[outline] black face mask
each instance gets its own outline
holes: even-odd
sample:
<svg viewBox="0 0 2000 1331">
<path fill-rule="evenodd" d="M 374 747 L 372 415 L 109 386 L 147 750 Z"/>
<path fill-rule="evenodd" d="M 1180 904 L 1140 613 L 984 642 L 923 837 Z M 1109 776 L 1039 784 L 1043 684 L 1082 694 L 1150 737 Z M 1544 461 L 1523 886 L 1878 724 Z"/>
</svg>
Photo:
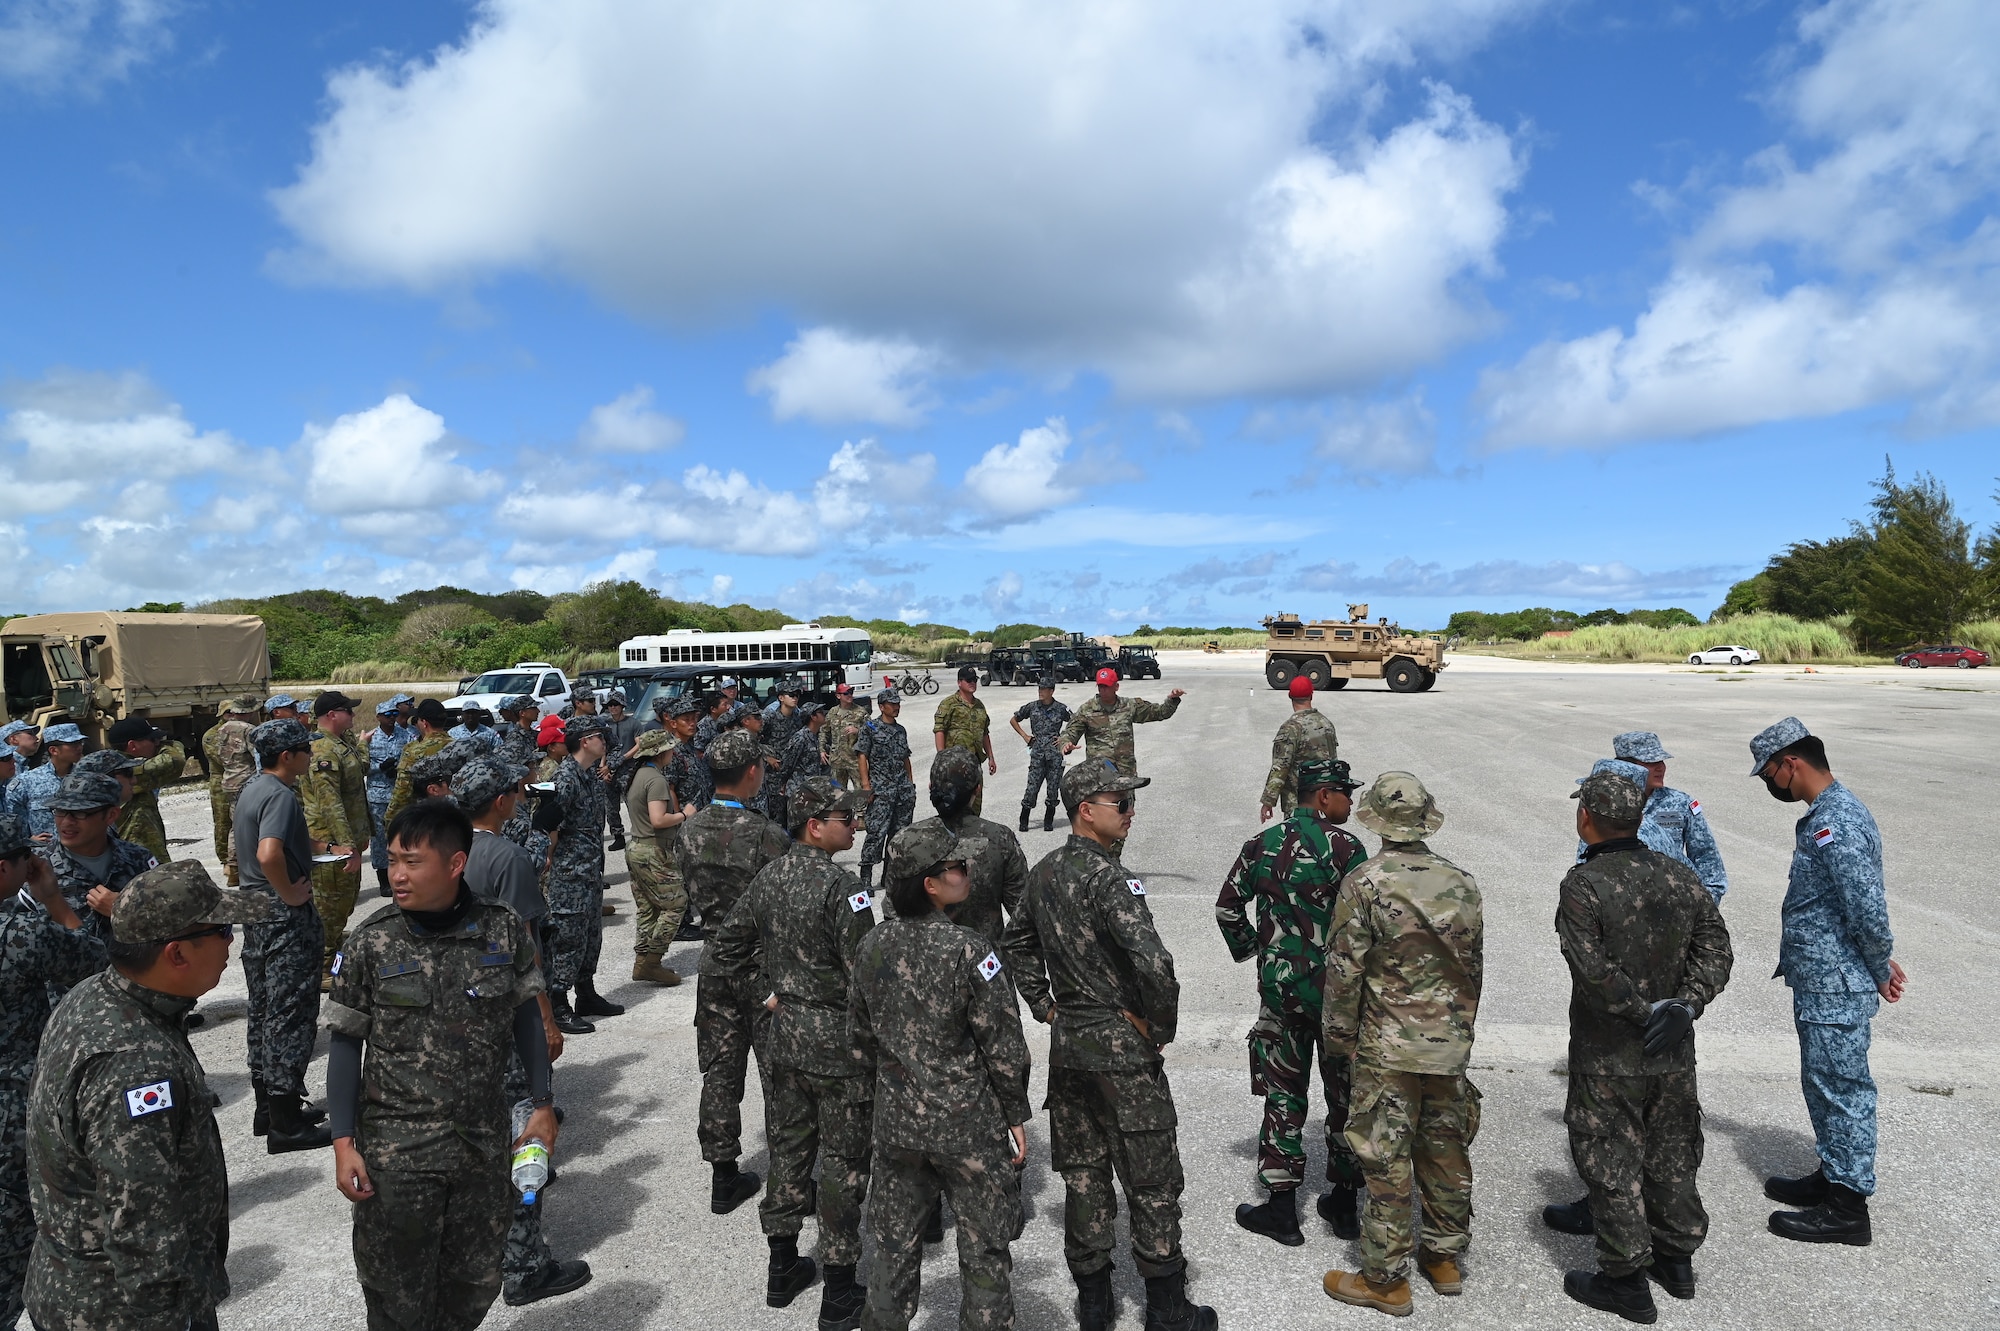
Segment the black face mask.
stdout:
<svg viewBox="0 0 2000 1331">
<path fill-rule="evenodd" d="M 1787 787 L 1777 785 L 1767 770 L 1759 773 L 1760 778 L 1765 785 L 1770 795 L 1781 802 L 1799 802 L 1800 796 Z"/>
</svg>

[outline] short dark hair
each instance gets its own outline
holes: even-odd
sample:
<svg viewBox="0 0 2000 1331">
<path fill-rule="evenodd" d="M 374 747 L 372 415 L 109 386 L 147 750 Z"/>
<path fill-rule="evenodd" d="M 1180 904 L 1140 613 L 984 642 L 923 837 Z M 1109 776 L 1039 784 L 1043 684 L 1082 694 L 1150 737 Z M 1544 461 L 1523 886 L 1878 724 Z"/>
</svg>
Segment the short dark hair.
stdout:
<svg viewBox="0 0 2000 1331">
<path fill-rule="evenodd" d="M 968 665 L 960 667 L 957 673 L 957 679 L 962 682 L 970 681 L 977 683 L 978 671 L 975 667 Z"/>
<path fill-rule="evenodd" d="M 309 744 L 295 746 L 269 753 L 259 752 L 259 763 L 260 771 L 271 771 L 277 768 L 282 758 L 288 754 L 296 752 L 310 752 L 311 746 Z"/>
<path fill-rule="evenodd" d="M 1781 749 L 1771 757 L 1773 761 L 1786 758 L 1795 757 L 1821 772 L 1831 772 L 1823 740 L 1817 735 L 1808 735 Z"/>
<path fill-rule="evenodd" d="M 448 799 L 425 798 L 408 805 L 387 828 L 386 839 L 391 846 L 399 842 L 407 849 L 434 848 L 447 857 L 455 853 L 469 853 L 473 842 L 473 827 L 467 815 Z"/>
<path fill-rule="evenodd" d="M 580 734 L 573 736 L 565 735 L 563 742 L 568 753 L 572 755 L 576 754 L 592 735 L 599 732 L 593 731 L 588 734 Z"/>
<path fill-rule="evenodd" d="M 435 698 L 427 698 L 418 703 L 414 711 L 414 718 L 424 722 L 436 729 L 444 729 L 449 728 L 452 718 L 442 702 Z"/>
<path fill-rule="evenodd" d="M 930 914 L 937 908 L 924 886 L 925 879 L 922 873 L 890 878 L 887 884 L 887 895 L 889 903 L 898 917 L 915 918 Z"/>
<path fill-rule="evenodd" d="M 105 943 L 109 962 L 119 970 L 128 975 L 140 974 L 150 970 L 163 953 L 166 942 L 121 942 L 113 938 Z"/>
</svg>

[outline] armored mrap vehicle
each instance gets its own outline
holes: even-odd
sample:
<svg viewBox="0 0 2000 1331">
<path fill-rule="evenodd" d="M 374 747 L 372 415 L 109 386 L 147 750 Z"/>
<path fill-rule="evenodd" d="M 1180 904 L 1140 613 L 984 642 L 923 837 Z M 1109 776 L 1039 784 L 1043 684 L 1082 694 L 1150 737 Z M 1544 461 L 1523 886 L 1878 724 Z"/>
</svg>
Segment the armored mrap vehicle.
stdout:
<svg viewBox="0 0 2000 1331">
<path fill-rule="evenodd" d="M 1382 679 L 1396 693 L 1431 689 L 1445 664 L 1445 644 L 1437 638 L 1406 633 L 1383 617 L 1370 622 L 1368 604 L 1349 604 L 1347 619 L 1304 622 L 1296 615 L 1282 612 L 1261 621 L 1267 630 L 1266 679 L 1272 690 L 1286 690 L 1296 676 L 1305 676 L 1318 691 L 1344 688 L 1350 679 Z"/>
</svg>

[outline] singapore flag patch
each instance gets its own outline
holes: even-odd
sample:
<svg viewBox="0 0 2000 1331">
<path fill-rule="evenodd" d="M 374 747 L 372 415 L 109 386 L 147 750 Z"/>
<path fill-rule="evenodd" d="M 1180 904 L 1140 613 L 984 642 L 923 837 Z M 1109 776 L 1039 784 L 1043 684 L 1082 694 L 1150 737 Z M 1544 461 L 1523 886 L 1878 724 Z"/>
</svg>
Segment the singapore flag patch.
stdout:
<svg viewBox="0 0 2000 1331">
<path fill-rule="evenodd" d="M 978 964 L 977 969 L 983 980 L 990 982 L 1002 970 L 1002 964 L 995 953 L 989 952 L 983 960 Z"/>
<path fill-rule="evenodd" d="M 1142 880 L 1137 878 L 1127 879 L 1127 885 L 1131 894 L 1135 896 L 1143 896 L 1147 895 L 1145 886 Z"/>
<path fill-rule="evenodd" d="M 863 890 L 854 894 L 847 899 L 852 911 L 858 913 L 869 910 L 871 906 L 871 897 L 868 891 Z"/>
<path fill-rule="evenodd" d="M 1812 835 L 1815 846 L 1824 847 L 1833 843 L 1836 837 L 1835 829 L 1830 826 L 1816 830 Z"/>
<path fill-rule="evenodd" d="M 170 1081 L 163 1081 L 124 1090 L 130 1120 L 172 1108 L 173 1104 Z"/>
<path fill-rule="evenodd" d="M 1702 810 L 1702 804 L 1697 800 L 1690 800 L 1690 812 L 1696 815 L 1700 815 Z"/>
</svg>

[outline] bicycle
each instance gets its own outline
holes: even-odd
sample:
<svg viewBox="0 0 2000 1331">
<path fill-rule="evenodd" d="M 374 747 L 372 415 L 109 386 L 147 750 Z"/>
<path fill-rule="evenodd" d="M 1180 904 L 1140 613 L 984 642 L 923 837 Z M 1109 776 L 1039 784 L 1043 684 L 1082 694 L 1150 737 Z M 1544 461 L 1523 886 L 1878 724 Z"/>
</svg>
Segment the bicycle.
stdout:
<svg viewBox="0 0 2000 1331">
<path fill-rule="evenodd" d="M 918 673 L 913 670 L 905 673 L 900 682 L 900 690 L 907 694 L 917 694 L 936 695 L 940 687 L 934 676 L 929 672 Z"/>
</svg>

